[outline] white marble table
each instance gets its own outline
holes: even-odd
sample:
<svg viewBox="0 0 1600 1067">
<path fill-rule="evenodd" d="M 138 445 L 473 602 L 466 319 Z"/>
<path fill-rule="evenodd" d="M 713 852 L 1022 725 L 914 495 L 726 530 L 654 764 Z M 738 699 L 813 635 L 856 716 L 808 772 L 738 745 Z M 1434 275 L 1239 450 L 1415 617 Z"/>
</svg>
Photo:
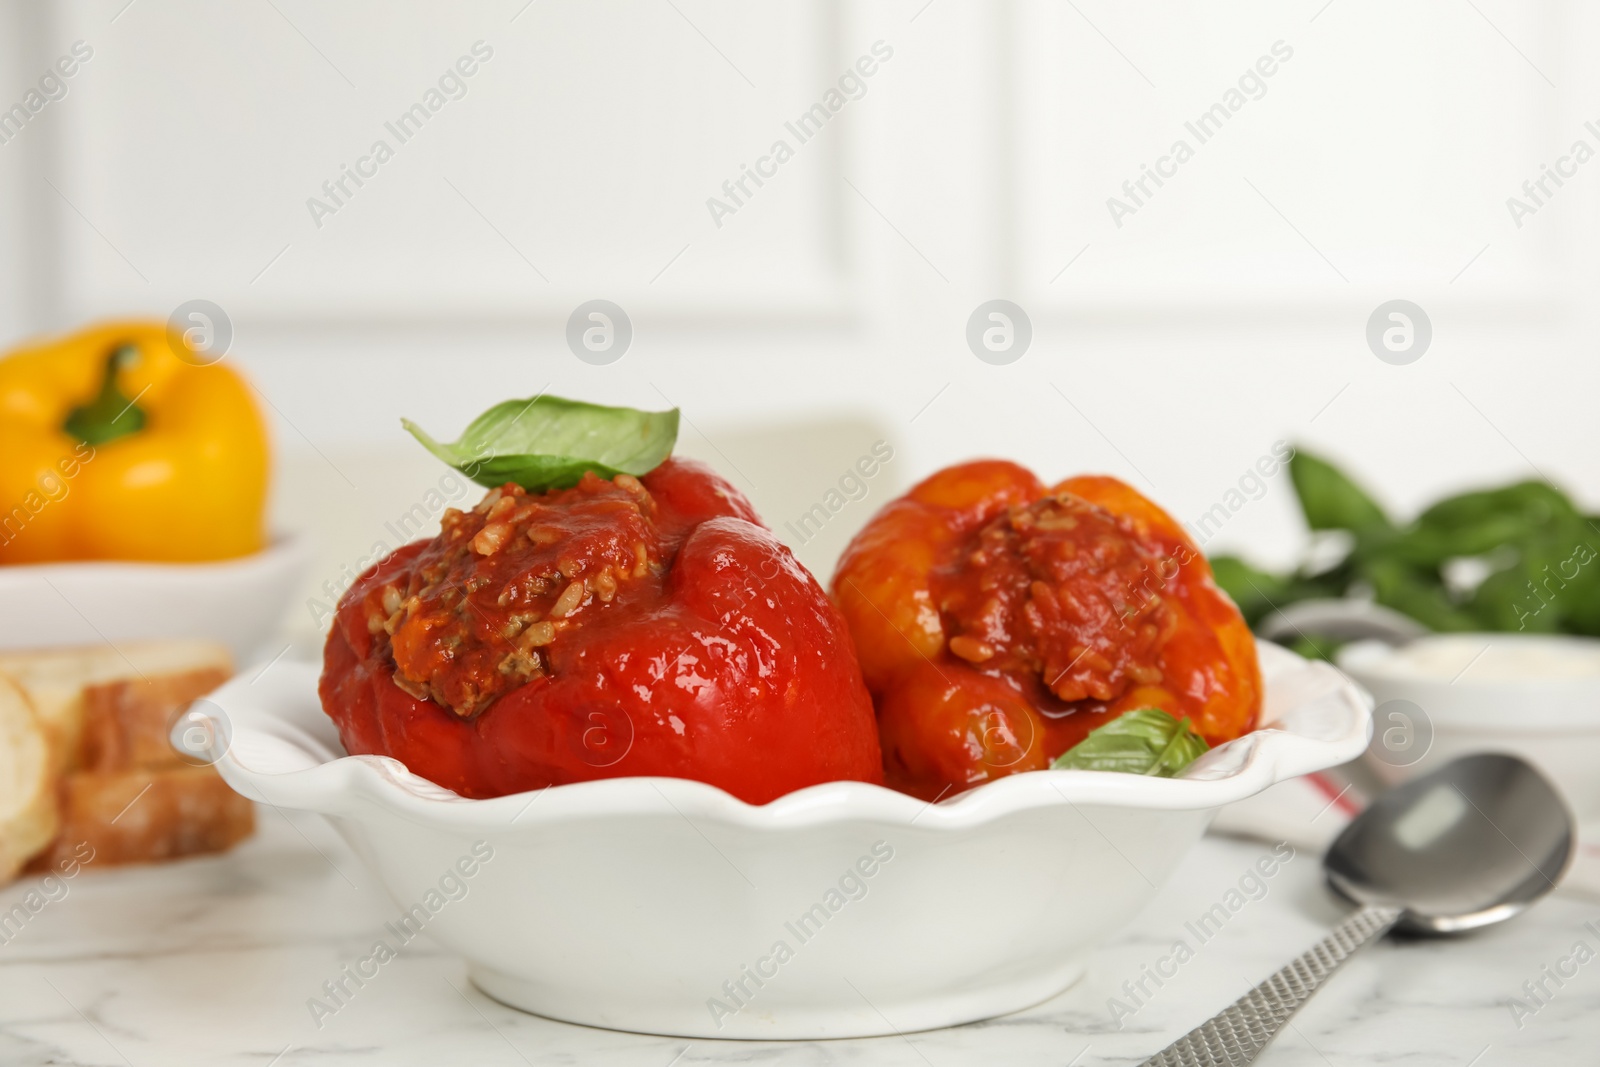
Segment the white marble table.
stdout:
<svg viewBox="0 0 1600 1067">
<path fill-rule="evenodd" d="M 1189 921 L 1222 899 L 1267 846 L 1208 837 L 1131 931 L 1097 954 L 1089 977 L 1058 998 L 1027 1012 L 963 1028 L 882 1039 L 799 1043 L 689 1041 L 600 1031 L 548 1021 L 502 1007 L 467 985 L 460 961 L 419 941 L 406 949 L 319 1030 L 306 1004 L 322 983 L 368 947 L 393 909 L 352 855 L 318 818 L 263 810 L 260 835 L 230 855 L 159 867 L 83 872 L 0 946 L 0 1064 L 252 1067 L 365 1064 L 614 1064 L 626 1067 L 748 1063 L 786 1067 L 829 1063 L 942 1067 L 978 1063 L 1076 1065 L 1137 1063 L 1319 937 L 1341 912 L 1321 886 L 1315 857 L 1300 854 L 1158 988 L 1147 978 L 1148 999 L 1118 1028 L 1107 1003 L 1114 995 L 1134 1004 L 1122 987 L 1166 955 Z M 1281 1067 L 1385 1063 L 1487 1067 L 1600 1063 L 1600 960 L 1579 968 L 1533 1017 L 1517 1021 L 1507 1003 L 1582 940 L 1600 949 L 1586 922 L 1600 923 L 1600 903 L 1559 894 L 1511 924 L 1457 942 L 1383 942 L 1352 960 L 1260 1062 Z M 6 909 L 31 888 L 26 881 L 0 891 Z"/>
</svg>

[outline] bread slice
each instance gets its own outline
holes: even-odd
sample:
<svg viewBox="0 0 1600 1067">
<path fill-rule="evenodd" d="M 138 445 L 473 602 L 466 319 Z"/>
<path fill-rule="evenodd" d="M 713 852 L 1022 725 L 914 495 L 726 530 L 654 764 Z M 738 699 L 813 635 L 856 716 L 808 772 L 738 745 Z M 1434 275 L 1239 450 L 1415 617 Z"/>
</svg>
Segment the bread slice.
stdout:
<svg viewBox="0 0 1600 1067">
<path fill-rule="evenodd" d="M 79 770 L 91 759 L 96 769 L 115 770 L 135 766 L 178 762 L 167 735 L 174 715 L 191 701 L 222 684 L 232 675 L 232 658 L 225 645 L 199 640 L 130 641 L 116 645 L 0 653 L 0 673 L 12 676 L 27 695 L 51 742 L 53 765 L 61 773 Z"/>
<path fill-rule="evenodd" d="M 171 730 L 178 716 L 197 699 L 224 684 L 231 676 L 230 668 L 197 666 L 174 673 L 152 674 L 142 678 L 126 678 L 89 686 L 82 692 L 83 723 L 75 769 L 106 773 L 138 768 L 185 765 L 171 741 Z"/>
<path fill-rule="evenodd" d="M 170 745 L 170 728 L 185 708 L 232 677 L 232 658 L 226 646 L 202 640 L 126 642 L 119 645 L 0 653 L 0 677 L 11 675 L 32 705 L 46 740 L 52 833 L 28 843 L 35 854 L 29 868 L 42 871 L 71 860 L 98 865 L 153 861 L 226 848 L 253 832 L 254 806 L 229 788 L 211 766 L 190 766 Z M 16 873 L 0 864 L 0 876 Z"/>
<path fill-rule="evenodd" d="M 55 784 L 48 738 L 19 686 L 0 675 L 0 881 L 10 881 L 33 855 L 46 846 L 57 833 L 58 819 Z"/>
<path fill-rule="evenodd" d="M 30 868 L 41 872 L 76 860 L 86 866 L 94 866 L 158 861 L 227 849 L 254 832 L 254 804 L 231 789 L 212 768 L 180 766 L 154 769 L 137 769 L 113 773 L 79 772 L 67 775 L 61 785 L 61 830 L 49 847 L 33 858 Z"/>
</svg>

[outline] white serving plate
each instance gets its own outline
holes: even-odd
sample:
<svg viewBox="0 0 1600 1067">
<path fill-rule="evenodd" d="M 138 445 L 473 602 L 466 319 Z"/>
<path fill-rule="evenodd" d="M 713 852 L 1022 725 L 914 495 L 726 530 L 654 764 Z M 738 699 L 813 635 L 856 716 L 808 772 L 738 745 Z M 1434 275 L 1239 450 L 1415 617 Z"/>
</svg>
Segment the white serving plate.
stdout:
<svg viewBox="0 0 1600 1067">
<path fill-rule="evenodd" d="M 299 535 L 278 536 L 265 550 L 240 559 L 202 563 L 160 563 L 97 561 L 0 566 L 0 601 L 7 609 L 0 617 L 0 649 L 10 650 L 166 638 L 210 639 L 229 645 L 238 663 L 249 662 L 276 630 L 311 556 L 307 539 Z"/>
<path fill-rule="evenodd" d="M 1023 1009 L 1062 992 L 1082 974 L 1087 954 L 1136 915 L 1202 834 L 1217 809 L 1283 780 L 1352 760 L 1366 748 L 1371 716 L 1365 696 L 1333 668 L 1263 644 L 1267 727 L 1205 755 L 1179 780 L 1082 771 L 1044 771 L 1014 775 L 933 805 L 877 786 L 843 781 L 810 787 L 758 808 L 704 783 L 669 778 L 618 778 L 486 800 L 468 800 L 412 775 L 392 758 L 344 756 L 335 729 L 319 708 L 312 665 L 283 664 L 256 680 L 231 681 L 202 708 L 232 741 L 217 763 L 229 784 L 253 800 L 325 814 L 376 874 L 397 907 L 387 918 L 396 931 L 403 914 L 439 943 L 465 957 L 473 983 L 498 1000 L 545 1016 L 594 1026 L 697 1038 L 800 1039 L 881 1035 L 959 1024 Z"/>
</svg>

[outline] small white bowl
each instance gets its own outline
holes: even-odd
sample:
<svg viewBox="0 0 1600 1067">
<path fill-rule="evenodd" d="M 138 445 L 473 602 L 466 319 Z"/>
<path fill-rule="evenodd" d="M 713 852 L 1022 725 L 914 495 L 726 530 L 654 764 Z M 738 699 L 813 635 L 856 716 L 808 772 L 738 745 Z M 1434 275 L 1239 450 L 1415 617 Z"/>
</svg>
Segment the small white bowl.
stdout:
<svg viewBox="0 0 1600 1067">
<path fill-rule="evenodd" d="M 310 559 L 308 540 L 302 535 L 280 536 L 262 551 L 240 559 L 202 563 L 160 563 L 97 561 L 0 566 L 0 649 L 10 650 L 166 638 L 201 638 L 227 643 L 241 664 L 257 654 L 282 621 L 286 608 Z"/>
<path fill-rule="evenodd" d="M 468 800 L 417 777 L 392 758 L 346 756 L 317 699 L 315 667 L 286 663 L 256 680 L 236 679 L 209 698 L 232 741 L 217 766 L 243 795 L 275 805 L 324 813 L 376 873 L 398 908 L 383 937 L 392 952 L 417 927 L 467 959 L 471 979 L 486 993 L 517 1008 L 578 1024 L 695 1038 L 797 1039 L 872 1036 L 954 1025 L 1023 1009 L 1060 993 L 1082 974 L 1086 955 L 1138 913 L 1205 830 L 1216 809 L 1292 777 L 1346 762 L 1364 751 L 1371 723 L 1366 698 L 1338 671 L 1267 644 L 1260 651 L 1268 688 L 1263 728 L 1205 755 L 1180 780 L 1084 771 L 1042 771 L 1009 776 L 935 805 L 877 786 L 853 782 L 824 783 L 754 807 L 704 783 L 670 778 L 617 778 L 486 800 Z M 350 964 L 361 975 L 378 966 L 369 955 Z"/>
<path fill-rule="evenodd" d="M 1600 815 L 1600 692 L 1600 672 L 1581 670 L 1586 661 L 1600 662 L 1600 640 L 1578 636 L 1513 633 L 1429 634 L 1397 647 L 1369 640 L 1346 646 L 1337 657 L 1338 665 L 1375 698 L 1374 736 L 1365 761 L 1384 782 L 1393 784 L 1433 769 L 1457 757 L 1478 752 L 1507 752 L 1522 756 L 1546 772 L 1579 817 Z"/>
</svg>

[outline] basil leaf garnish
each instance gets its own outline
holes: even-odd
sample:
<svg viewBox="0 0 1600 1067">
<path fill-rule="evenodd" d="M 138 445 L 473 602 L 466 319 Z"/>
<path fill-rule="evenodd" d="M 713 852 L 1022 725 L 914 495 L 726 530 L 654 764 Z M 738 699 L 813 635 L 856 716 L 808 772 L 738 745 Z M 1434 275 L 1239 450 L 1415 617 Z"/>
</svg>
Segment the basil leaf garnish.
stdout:
<svg viewBox="0 0 1600 1067">
<path fill-rule="evenodd" d="M 679 430 L 679 411 L 647 412 L 625 407 L 610 407 L 542 395 L 524 400 L 510 400 L 494 406 L 475 419 L 453 444 L 440 444 L 410 420 L 401 419 L 403 427 L 437 457 L 481 485 L 492 489 L 511 481 L 530 491 L 570 488 L 589 470 L 607 479 L 622 473 L 638 476 L 653 470 L 671 454 Z"/>
<path fill-rule="evenodd" d="M 1162 710 L 1152 707 L 1132 710 L 1093 730 L 1078 744 L 1064 753 L 1051 765 L 1053 769 L 1074 769 L 1121 772 L 1148 776 L 1175 777 L 1208 749 L 1207 743 L 1192 730 L 1189 718 L 1179 719 Z"/>
</svg>

